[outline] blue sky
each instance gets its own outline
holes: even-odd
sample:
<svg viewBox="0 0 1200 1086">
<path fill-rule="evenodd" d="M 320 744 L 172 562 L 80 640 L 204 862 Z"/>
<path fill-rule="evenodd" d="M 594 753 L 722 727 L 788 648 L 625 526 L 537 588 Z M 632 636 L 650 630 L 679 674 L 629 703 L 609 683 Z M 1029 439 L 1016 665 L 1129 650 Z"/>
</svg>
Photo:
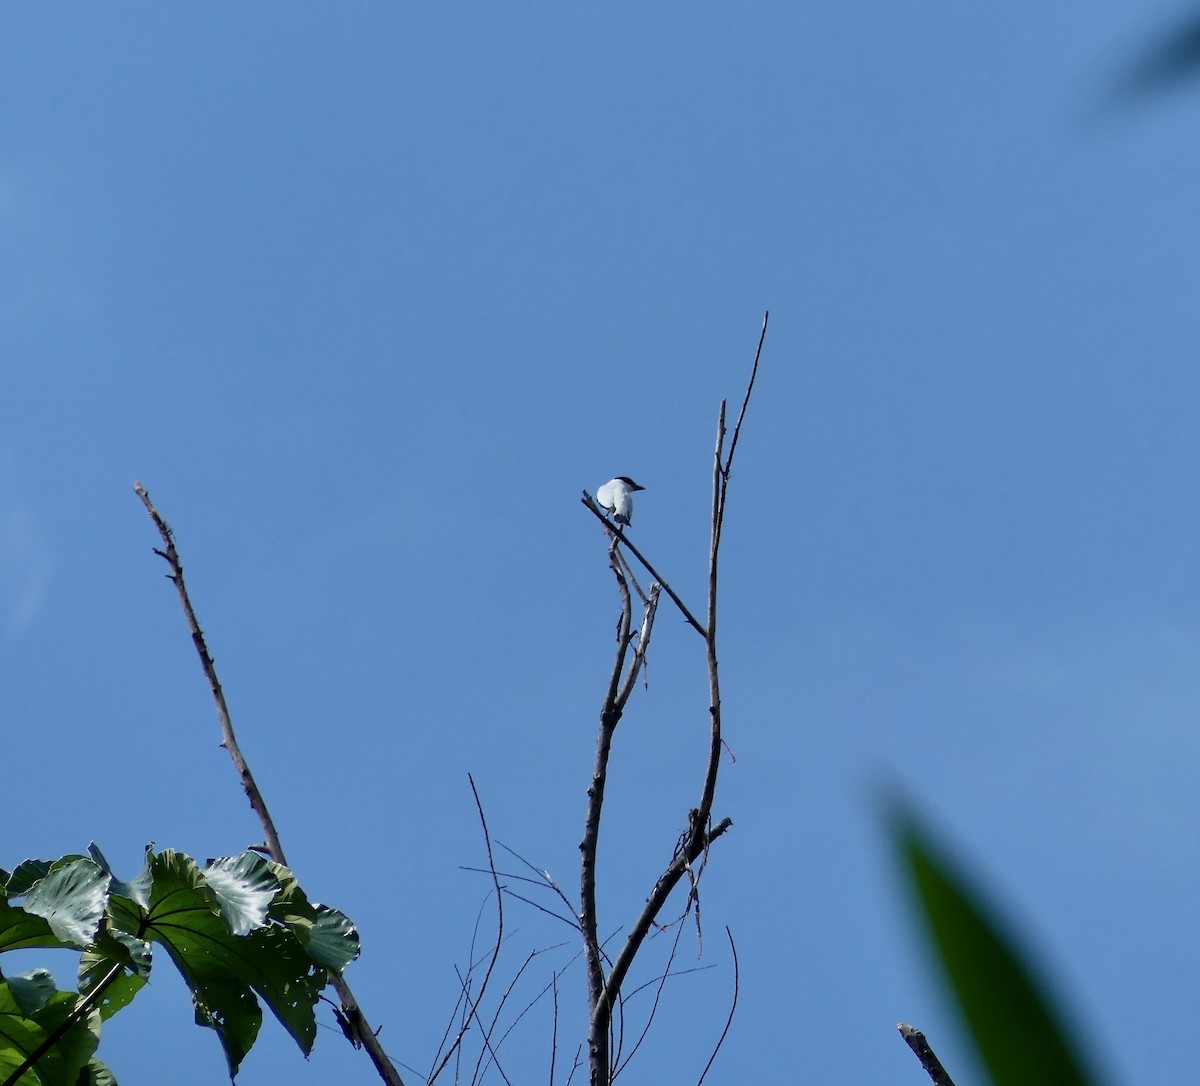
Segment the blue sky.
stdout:
<svg viewBox="0 0 1200 1086">
<path fill-rule="evenodd" d="M 1200 651 L 1197 310 L 1195 90 L 1121 101 L 1108 94 L 1146 43 L 1184 10 L 1168 4 L 1022 4 L 999 11 L 934 4 L 397 5 L 7 6 L 0 18 L 0 656 L 10 734 L 2 866 L 98 844 L 129 873 L 148 839 L 206 858 L 260 839 L 222 750 L 206 689 L 132 482 L 141 479 L 173 526 L 243 742 L 304 886 L 358 921 L 366 951 L 349 976 L 395 1058 L 424 1070 L 443 1031 L 486 883 L 459 868 L 483 861 L 466 773 L 474 773 L 494 833 L 573 890 L 584 803 L 617 606 L 600 532 L 577 498 L 619 472 L 642 482 L 634 537 L 678 590 L 700 607 L 716 404 L 741 394 L 765 308 L 772 317 L 760 380 L 735 468 L 725 543 L 721 660 L 730 746 L 715 813 L 735 820 L 705 876 L 705 972 L 675 980 L 661 1025 L 626 1082 L 694 1082 L 723 1018 L 731 979 L 719 932 L 730 925 L 741 956 L 741 1008 L 709 1082 L 923 1082 L 893 1024 L 921 1026 L 961 1082 L 973 1073 L 907 922 L 881 829 L 880 796 L 899 784 L 957 846 L 1032 939 L 1116 1081 L 1174 1081 L 1188 1064 L 1195 1017 Z M 706 691 L 696 637 L 663 610 L 648 675 L 618 733 L 602 923 L 631 922 L 694 802 L 704 750 Z M 109 1025 L 101 1051 L 125 1083 L 158 1081 L 168 1060 L 178 1084 L 220 1082 L 225 1062 L 162 961 L 149 991 Z M 372 1082 L 369 1065 L 326 1028 L 308 1064 L 270 1022 L 240 1076 L 245 1083 Z M 547 1023 L 537 1019 L 505 1049 L 513 1081 L 546 1079 Z M 514 907 L 508 969 L 565 933 Z M 583 978 L 577 967 L 563 979 L 563 1030 L 582 1022 Z"/>
</svg>

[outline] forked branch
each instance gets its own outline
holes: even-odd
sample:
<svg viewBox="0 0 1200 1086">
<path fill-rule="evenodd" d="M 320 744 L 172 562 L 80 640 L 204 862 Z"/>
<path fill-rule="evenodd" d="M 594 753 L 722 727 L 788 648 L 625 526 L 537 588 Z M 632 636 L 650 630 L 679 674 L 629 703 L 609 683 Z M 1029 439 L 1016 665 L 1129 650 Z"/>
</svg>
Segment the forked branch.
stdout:
<svg viewBox="0 0 1200 1086">
<path fill-rule="evenodd" d="M 588 794 L 588 806 L 581 852 L 581 921 L 587 965 L 590 1018 L 588 1040 L 591 1086 L 610 1086 L 613 1077 L 611 1039 L 614 1011 L 620 1004 L 623 983 L 663 907 L 682 878 L 733 823 L 725 817 L 713 825 L 712 814 L 723 743 L 717 641 L 717 619 L 719 558 L 732 462 L 755 382 L 769 318 L 765 313 L 750 377 L 726 455 L 726 402 L 720 404 L 713 468 L 706 622 L 702 625 L 660 574 L 585 492 L 582 503 L 602 522 L 611 541 L 610 560 L 621 601 L 616 658 L 601 713 L 595 766 Z M 631 638 L 632 600 L 616 550 L 622 544 L 655 579 L 647 609 L 647 621 L 652 621 L 651 604 L 660 585 L 675 604 L 691 627 L 704 638 L 710 697 L 709 754 L 697 806 L 688 812 L 687 826 L 606 975 L 599 941 L 595 894 L 597 850 L 612 739 L 644 657 L 649 638 L 646 623 L 626 681 L 622 682 Z"/>
</svg>

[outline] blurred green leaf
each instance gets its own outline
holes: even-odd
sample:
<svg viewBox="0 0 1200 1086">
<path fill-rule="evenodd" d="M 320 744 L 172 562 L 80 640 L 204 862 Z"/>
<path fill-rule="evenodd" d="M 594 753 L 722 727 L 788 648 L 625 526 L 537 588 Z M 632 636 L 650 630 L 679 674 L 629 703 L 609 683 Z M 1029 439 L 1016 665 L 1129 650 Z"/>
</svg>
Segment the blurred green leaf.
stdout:
<svg viewBox="0 0 1200 1086">
<path fill-rule="evenodd" d="M 910 810 L 901 807 L 892 814 L 891 827 L 896 853 L 904 861 L 911 883 L 915 907 L 924 919 L 933 950 L 942 967 L 948 987 L 995 1086 L 1094 1086 L 1098 1080 L 1086 1072 L 1079 1052 L 1017 943 L 969 884 L 940 853 Z"/>
<path fill-rule="evenodd" d="M 93 1057 L 84 1069 L 76 1086 L 117 1086 L 117 1080 L 110 1070 L 100 1061 Z"/>
<path fill-rule="evenodd" d="M 1195 80 L 1200 74 L 1200 15 L 1193 14 L 1169 28 L 1144 49 L 1127 71 L 1118 91 L 1126 97 L 1161 93 Z"/>
</svg>

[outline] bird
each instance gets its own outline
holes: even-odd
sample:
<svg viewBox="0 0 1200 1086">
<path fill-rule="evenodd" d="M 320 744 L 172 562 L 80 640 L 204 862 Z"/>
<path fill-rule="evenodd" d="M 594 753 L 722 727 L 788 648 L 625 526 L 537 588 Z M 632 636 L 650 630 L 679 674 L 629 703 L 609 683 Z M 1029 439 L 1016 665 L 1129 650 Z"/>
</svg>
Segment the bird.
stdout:
<svg viewBox="0 0 1200 1086">
<path fill-rule="evenodd" d="M 598 488 L 596 496 L 598 504 L 613 515 L 613 520 L 619 525 L 628 526 L 631 522 L 633 508 L 632 493 L 646 489 L 626 476 L 618 476 Z"/>
</svg>

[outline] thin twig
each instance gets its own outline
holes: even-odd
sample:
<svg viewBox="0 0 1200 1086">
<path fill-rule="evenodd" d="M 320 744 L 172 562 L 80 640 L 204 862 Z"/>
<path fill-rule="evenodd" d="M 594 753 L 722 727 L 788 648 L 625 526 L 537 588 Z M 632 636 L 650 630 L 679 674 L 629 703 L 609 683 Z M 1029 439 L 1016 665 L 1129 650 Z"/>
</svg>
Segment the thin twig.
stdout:
<svg viewBox="0 0 1200 1086">
<path fill-rule="evenodd" d="M 548 983 L 531 999 L 526 1003 L 509 1024 L 495 1046 L 496 1051 L 503 1047 L 508 1038 L 526 1016 L 552 989 L 557 982 L 558 972 L 552 972 L 552 982 Z M 563 944 L 559 944 L 554 946 L 543 948 L 532 952 L 526 962 L 522 967 L 522 972 L 534 958 L 554 950 L 560 949 Z"/>
<path fill-rule="evenodd" d="M 582 931 L 576 919 L 562 915 L 547 907 L 506 887 L 505 891 L 509 897 L 518 900 L 555 919 L 571 927 L 576 931 Z"/>
<path fill-rule="evenodd" d="M 476 948 L 484 913 L 495 892 L 494 884 L 480 905 L 472 928 L 467 957 L 467 970 L 465 976 L 454 965 L 454 972 L 459 981 L 459 995 L 451 1011 L 448 1024 L 431 1063 L 429 1076 L 421 1076 L 426 1083 L 430 1082 L 444 1050 L 457 1019 L 460 1024 L 468 1023 L 464 1028 L 469 1029 L 469 1000 L 472 978 L 483 959 L 476 957 Z M 462 1050 L 460 1046 L 456 1066 L 460 1063 Z"/>
<path fill-rule="evenodd" d="M 557 1048 L 558 1024 L 558 1000 L 557 973 L 552 975 L 553 1000 L 551 1050 L 549 1073 L 549 1086 L 554 1086 L 555 1071 Z"/>
<path fill-rule="evenodd" d="M 651 1007 L 640 1033 L 627 1056 L 617 1064 L 613 1074 L 614 1081 L 635 1056 L 649 1032 L 657 1012 L 666 982 L 671 973 L 670 968 L 676 956 L 683 928 L 681 923 L 677 929 L 668 956 L 665 970 L 658 979 Z M 637 994 L 636 990 L 629 994 L 629 998 Z"/>
<path fill-rule="evenodd" d="M 712 971 L 716 967 L 713 963 L 676 970 L 650 978 L 625 995 L 626 1002 L 632 1002 L 634 998 L 646 991 L 657 986 L 662 979 L 673 979 L 699 973 Z"/>
<path fill-rule="evenodd" d="M 754 386 L 767 330 L 769 310 L 764 315 L 759 339 L 753 363 L 751 375 L 748 382 L 743 401 L 731 440 L 728 457 L 723 470 L 724 474 L 728 477 L 739 437 L 742 425 Z"/>
<path fill-rule="evenodd" d="M 575 1073 L 582 1065 L 582 1061 L 583 1045 L 578 1045 L 572 1066 L 566 1081 L 565 1086 L 571 1086 Z"/>
<path fill-rule="evenodd" d="M 427 1080 L 427 1084 L 432 1084 L 444 1068 L 460 1045 L 469 1027 L 471 1015 L 476 1015 L 478 1007 L 486 991 L 490 979 L 498 959 L 503 941 L 504 922 L 503 899 L 503 891 L 495 868 L 492 843 L 483 809 L 473 777 L 468 773 L 468 778 L 476 806 L 484 837 L 489 866 L 492 876 L 497 902 L 497 933 L 491 957 L 483 978 L 478 994 L 471 1002 L 470 1011 L 451 1047 L 446 1053 L 441 1062 Z"/>
<path fill-rule="evenodd" d="M 637 636 L 638 641 L 632 662 L 617 700 L 622 710 L 634 690 L 639 675 L 645 664 L 651 641 L 651 637 L 660 594 L 660 584 L 656 583 L 651 586 L 648 596 L 644 597 L 644 610 L 643 619 Z"/>
<path fill-rule="evenodd" d="M 573 915 L 575 910 L 573 905 L 550 874 L 548 870 L 540 869 L 536 867 L 513 849 L 502 842 L 496 842 L 503 848 L 528 868 L 536 872 L 544 882 L 559 898 Z"/>
<path fill-rule="evenodd" d="M 479 1082 L 490 1064 L 494 1062 L 503 1077 L 504 1073 L 498 1062 L 498 1051 L 511 1031 L 515 1027 L 515 1023 L 504 1033 L 496 1044 L 492 1045 L 492 1038 L 501 1014 L 510 996 L 526 970 L 539 952 L 531 951 L 512 978 L 507 988 L 497 1004 L 490 1023 L 483 1033 L 483 1043 L 472 1079 L 472 1084 Z M 489 1055 L 488 1063 L 484 1064 L 484 1053 Z"/>
<path fill-rule="evenodd" d="M 154 549 L 170 566 L 169 578 L 175 584 L 192 638 L 213 696 L 222 732 L 222 745 L 230 755 L 251 805 L 258 817 L 265 836 L 265 847 L 273 859 L 284 867 L 288 866 L 282 845 L 267 806 L 236 740 L 224 693 L 185 585 L 183 569 L 172 530 L 153 504 L 147 490 L 135 480 L 134 488 L 164 542 L 165 549 Z M 372 1029 L 347 982 L 336 970 L 329 970 L 328 977 L 342 1004 L 343 1032 L 349 1027 L 348 1037 L 353 1045 L 356 1040 L 367 1052 L 379 1076 L 387 1086 L 404 1086 L 403 1080 L 380 1043 L 377 1029 Z"/>
<path fill-rule="evenodd" d="M 896 1028 L 917 1058 L 935 1086 L 954 1086 L 953 1081 L 928 1043 L 924 1034 L 907 1023 L 899 1023 Z"/>
<path fill-rule="evenodd" d="M 730 945 L 734 970 L 734 988 L 729 1013 L 724 1027 L 710 1058 L 695 1086 L 701 1086 L 728 1034 L 732 1023 L 738 1002 L 740 982 L 739 966 L 736 948 L 730 929 L 726 926 L 725 931 Z"/>
</svg>

